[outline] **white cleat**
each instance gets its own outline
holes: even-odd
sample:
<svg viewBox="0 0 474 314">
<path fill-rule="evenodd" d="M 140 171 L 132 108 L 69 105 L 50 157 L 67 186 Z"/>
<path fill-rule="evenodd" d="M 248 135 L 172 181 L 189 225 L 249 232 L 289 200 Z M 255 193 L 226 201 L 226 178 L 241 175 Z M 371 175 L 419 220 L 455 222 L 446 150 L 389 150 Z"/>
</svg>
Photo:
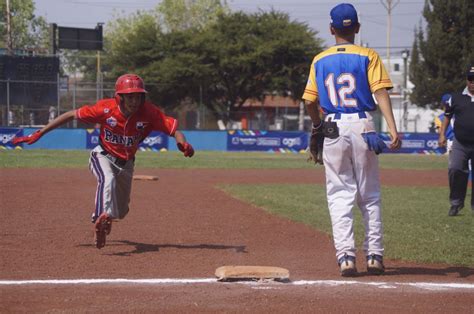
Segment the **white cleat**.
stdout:
<svg viewBox="0 0 474 314">
<path fill-rule="evenodd" d="M 356 261 L 355 257 L 346 254 L 338 260 L 338 264 L 340 268 L 340 270 L 341 276 L 346 277 L 351 277 L 356 275 L 357 273 L 356 265 Z"/>
<path fill-rule="evenodd" d="M 383 257 L 380 255 L 372 254 L 368 256 L 367 257 L 367 273 L 375 275 L 379 275 L 384 273 L 385 269 L 383 262 Z"/>
</svg>

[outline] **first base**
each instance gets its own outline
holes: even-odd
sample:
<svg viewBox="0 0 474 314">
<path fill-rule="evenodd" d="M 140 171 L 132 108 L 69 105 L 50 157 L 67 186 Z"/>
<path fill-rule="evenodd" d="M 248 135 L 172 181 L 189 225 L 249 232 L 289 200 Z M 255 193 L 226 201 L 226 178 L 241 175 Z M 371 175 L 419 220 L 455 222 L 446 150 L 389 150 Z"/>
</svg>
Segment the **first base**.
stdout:
<svg viewBox="0 0 474 314">
<path fill-rule="evenodd" d="M 158 180 L 158 177 L 157 176 L 143 175 L 134 175 L 133 178 L 135 180 L 139 180 L 154 181 Z"/>
<path fill-rule="evenodd" d="M 215 274 L 219 281 L 249 280 L 254 280 L 271 279 L 279 281 L 285 281 L 289 280 L 289 271 L 284 268 L 268 266 L 222 266 L 216 269 Z"/>
</svg>

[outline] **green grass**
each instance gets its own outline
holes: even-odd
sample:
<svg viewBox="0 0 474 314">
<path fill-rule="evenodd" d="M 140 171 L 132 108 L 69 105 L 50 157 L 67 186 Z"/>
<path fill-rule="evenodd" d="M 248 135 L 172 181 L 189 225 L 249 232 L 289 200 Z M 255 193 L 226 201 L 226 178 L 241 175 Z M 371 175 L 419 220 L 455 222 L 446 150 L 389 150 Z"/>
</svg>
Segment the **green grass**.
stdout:
<svg viewBox="0 0 474 314">
<path fill-rule="evenodd" d="M 390 187 L 382 187 L 383 207 L 383 215 L 386 256 L 389 258 L 428 263 L 444 263 L 456 265 L 474 266 L 474 243 L 472 239 L 472 233 L 474 229 L 474 218 L 469 207 L 463 209 L 458 217 L 448 217 L 448 187 Z M 263 208 L 269 212 L 292 220 L 302 222 L 328 234 L 332 233 L 324 185 L 302 185 L 270 184 L 268 185 L 226 185 L 220 187 L 235 197 Z M 355 231 L 358 248 L 362 248 L 364 234 L 360 211 L 356 207 L 354 211 L 355 221 Z M 465 199 L 470 200 L 470 195 Z"/>
<path fill-rule="evenodd" d="M 448 160 L 447 155 L 431 155 L 409 154 L 381 154 L 379 158 L 380 167 L 387 169 L 399 169 L 422 170 L 446 170 L 448 165 Z"/>
<path fill-rule="evenodd" d="M 85 150 L 9 150 L 0 150 L 0 168 L 77 168 L 87 168 L 89 155 L 89 152 Z"/>
<path fill-rule="evenodd" d="M 162 152 L 143 152 L 139 151 L 136 156 L 136 167 L 147 168 L 165 168 L 172 169 L 179 168 L 189 169 L 206 168 L 229 169 L 287 168 L 306 168 L 311 169 L 312 165 L 306 162 L 307 155 L 303 154 L 283 154 L 251 152 L 239 153 L 199 151 L 191 158 L 184 158 L 181 152 L 174 151 Z M 21 168 L 26 167 L 45 168 L 61 168 L 65 167 L 78 168 L 87 167 L 89 155 L 89 151 L 83 150 L 4 150 L 0 152 L 0 168 Z"/>
<path fill-rule="evenodd" d="M 421 262 L 440 263 L 474 266 L 474 244 L 472 237 L 474 226 L 474 216 L 470 212 L 470 208 L 463 209 L 459 217 L 448 217 L 448 187 L 394 187 L 383 187 L 383 207 L 386 255 L 391 258 Z M 331 234 L 331 228 L 324 186 L 314 185 L 296 185 L 272 184 L 270 185 L 235 185 L 222 187 L 225 191 L 239 198 L 263 208 L 275 214 L 297 221 L 303 222 L 315 228 Z M 177 168 L 194 169 L 199 168 L 232 169 L 313 169 L 314 165 L 306 162 L 307 154 L 283 154 L 248 152 L 235 153 L 229 152 L 215 152 L 197 151 L 193 158 L 184 158 L 180 152 L 138 152 L 136 164 L 137 168 Z M 87 168 L 89 152 L 85 150 L 78 151 L 68 150 L 0 150 L 0 168 Z M 406 155 L 386 154 L 379 157 L 381 168 L 401 169 L 440 170 L 447 170 L 447 157 L 431 155 Z M 356 236 L 360 247 L 363 237 L 363 230 L 359 211 L 355 209 Z M 466 200 L 469 205 L 470 194 Z"/>
<path fill-rule="evenodd" d="M 306 162 L 307 154 L 288 154 L 257 152 L 220 152 L 198 151 L 193 158 L 183 158 L 182 154 L 174 151 L 160 153 L 154 152 L 137 152 L 136 167 L 149 168 L 188 168 L 242 169 L 311 169 L 316 166 Z M 0 168 L 21 168 L 25 167 L 50 168 L 83 168 L 87 167 L 89 152 L 85 150 L 0 150 Z M 395 169 L 447 169 L 447 156 L 423 155 L 404 155 L 386 154 L 380 156 L 380 167 Z"/>
</svg>

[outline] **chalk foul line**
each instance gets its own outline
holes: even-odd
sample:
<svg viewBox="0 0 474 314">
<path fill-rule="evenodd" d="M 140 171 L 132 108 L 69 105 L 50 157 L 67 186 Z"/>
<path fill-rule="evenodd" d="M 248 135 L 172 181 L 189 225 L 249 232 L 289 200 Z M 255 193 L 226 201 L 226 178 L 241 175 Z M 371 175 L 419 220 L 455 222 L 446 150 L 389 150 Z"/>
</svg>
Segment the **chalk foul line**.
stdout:
<svg viewBox="0 0 474 314">
<path fill-rule="evenodd" d="M 56 279 L 34 280 L 0 280 L 0 286 L 39 285 L 84 285 L 107 284 L 125 284 L 164 285 L 182 285 L 205 284 L 223 284 L 215 278 L 175 278 L 129 279 L 118 278 L 114 279 Z M 466 283 L 444 283 L 422 282 L 370 282 L 350 280 L 298 280 L 284 283 L 277 283 L 269 281 L 264 281 L 260 282 L 254 281 L 245 281 L 233 282 L 233 284 L 262 285 L 275 284 L 293 286 L 326 286 L 330 287 L 347 285 L 362 286 L 373 286 L 382 289 L 396 289 L 402 287 L 411 287 L 426 290 L 446 290 L 461 289 L 474 290 L 474 284 Z"/>
</svg>

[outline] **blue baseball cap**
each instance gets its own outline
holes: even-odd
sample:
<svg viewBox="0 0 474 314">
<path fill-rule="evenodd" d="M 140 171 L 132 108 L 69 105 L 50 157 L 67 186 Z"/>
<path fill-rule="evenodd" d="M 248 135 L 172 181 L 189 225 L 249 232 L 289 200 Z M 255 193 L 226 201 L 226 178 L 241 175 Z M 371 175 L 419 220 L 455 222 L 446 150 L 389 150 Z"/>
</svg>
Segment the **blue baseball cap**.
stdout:
<svg viewBox="0 0 474 314">
<path fill-rule="evenodd" d="M 451 97 L 451 94 L 445 93 L 447 94 L 442 95 L 441 102 L 442 103 L 444 104 L 448 102 Z"/>
<path fill-rule="evenodd" d="M 337 29 L 341 29 L 351 27 L 358 23 L 358 19 L 357 12 L 353 5 L 348 3 L 341 3 L 336 6 L 332 9 L 330 13 L 331 21 L 331 26 Z"/>
</svg>

